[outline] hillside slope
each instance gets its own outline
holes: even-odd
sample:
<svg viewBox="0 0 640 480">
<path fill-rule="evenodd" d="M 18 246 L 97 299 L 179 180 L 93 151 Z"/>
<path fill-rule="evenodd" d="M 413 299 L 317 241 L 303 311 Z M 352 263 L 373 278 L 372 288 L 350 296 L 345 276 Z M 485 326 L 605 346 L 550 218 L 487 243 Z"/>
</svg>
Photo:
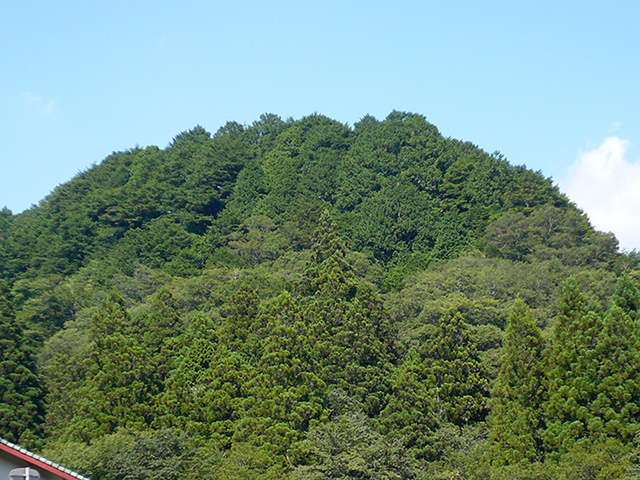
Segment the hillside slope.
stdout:
<svg viewBox="0 0 640 480">
<path fill-rule="evenodd" d="M 319 114 L 292 121 L 266 114 L 249 127 L 230 122 L 212 136 L 200 126 L 176 136 L 167 148 L 149 147 L 115 153 L 59 187 L 35 207 L 19 215 L 0 211 L 0 306 L 7 343 L 22 345 L 11 358 L 1 360 L 0 412 L 20 412 L 20 421 L 0 423 L 0 436 L 29 445 L 93 478 L 153 477 L 155 468 L 171 479 L 192 472 L 212 478 L 325 478 L 329 475 L 361 478 L 446 478 L 453 470 L 468 478 L 570 478 L 576 461 L 625 469 L 632 463 L 633 437 L 640 422 L 640 392 L 637 388 L 639 323 L 638 254 L 619 254 L 614 236 L 595 231 L 584 214 L 545 177 L 467 143 L 445 138 L 421 115 L 393 112 L 383 122 L 367 116 L 351 128 Z M 625 357 L 624 368 L 608 359 Z M 515 421 L 525 411 L 527 422 Z"/>
</svg>

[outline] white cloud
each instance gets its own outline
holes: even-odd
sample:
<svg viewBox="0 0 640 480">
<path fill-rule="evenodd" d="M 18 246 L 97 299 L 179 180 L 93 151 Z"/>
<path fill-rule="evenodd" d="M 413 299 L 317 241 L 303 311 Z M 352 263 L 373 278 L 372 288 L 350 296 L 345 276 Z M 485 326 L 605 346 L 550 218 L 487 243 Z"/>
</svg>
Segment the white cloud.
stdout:
<svg viewBox="0 0 640 480">
<path fill-rule="evenodd" d="M 593 150 L 581 153 L 576 161 L 569 169 L 568 181 L 563 189 L 578 206 L 585 211 L 595 228 L 602 231 L 613 232 L 619 240 L 621 248 L 629 251 L 635 249 L 640 251 L 640 163 L 633 163 L 624 158 L 630 141 L 613 136 L 605 139 L 601 145 Z"/>
<path fill-rule="evenodd" d="M 24 92 L 23 97 L 29 105 L 34 106 L 41 114 L 46 115 L 51 115 L 55 110 L 57 100 L 48 100 L 44 99 L 44 97 L 37 95 L 32 92 Z"/>
</svg>

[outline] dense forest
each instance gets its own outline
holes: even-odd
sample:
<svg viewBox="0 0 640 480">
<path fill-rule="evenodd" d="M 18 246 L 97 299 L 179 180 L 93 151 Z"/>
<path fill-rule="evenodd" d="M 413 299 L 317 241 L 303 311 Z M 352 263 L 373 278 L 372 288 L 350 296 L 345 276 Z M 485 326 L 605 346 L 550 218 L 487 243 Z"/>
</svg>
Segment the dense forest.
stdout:
<svg viewBox="0 0 640 480">
<path fill-rule="evenodd" d="M 96 480 L 177 479 L 187 475 L 215 479 L 640 479 L 640 254 L 618 251 L 615 236 L 593 230 L 586 216 L 546 177 L 468 143 L 444 137 L 423 116 L 393 111 L 383 122 L 368 115 L 352 127 L 316 114 L 295 121 L 265 114 L 251 126 L 230 122 L 213 135 L 199 126 L 176 136 L 166 148 L 148 147 L 114 153 L 59 187 L 37 205 L 20 214 L 0 210 L 0 437 L 19 443 Z"/>
</svg>

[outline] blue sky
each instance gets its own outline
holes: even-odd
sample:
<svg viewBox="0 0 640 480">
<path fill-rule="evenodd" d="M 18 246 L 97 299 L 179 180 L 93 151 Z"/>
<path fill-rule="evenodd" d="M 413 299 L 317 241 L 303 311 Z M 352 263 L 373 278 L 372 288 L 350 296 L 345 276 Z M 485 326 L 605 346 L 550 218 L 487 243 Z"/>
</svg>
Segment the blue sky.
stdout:
<svg viewBox="0 0 640 480">
<path fill-rule="evenodd" d="M 598 229 L 615 232 L 625 249 L 640 249 L 640 163 L 640 87 L 640 1 L 450 1 L 311 1 L 210 2 L 50 1 L 19 2 L 0 0 L 0 203 L 17 213 L 38 202 L 51 190 L 114 151 L 149 145 L 166 146 L 176 134 L 200 124 L 213 133 L 228 120 L 251 124 L 264 112 L 297 118 L 316 112 L 351 125 L 368 113 L 382 120 L 394 109 L 424 114 L 445 136 L 471 141 L 490 153 L 499 149 L 512 164 L 523 164 L 552 178 L 586 211 Z"/>
</svg>

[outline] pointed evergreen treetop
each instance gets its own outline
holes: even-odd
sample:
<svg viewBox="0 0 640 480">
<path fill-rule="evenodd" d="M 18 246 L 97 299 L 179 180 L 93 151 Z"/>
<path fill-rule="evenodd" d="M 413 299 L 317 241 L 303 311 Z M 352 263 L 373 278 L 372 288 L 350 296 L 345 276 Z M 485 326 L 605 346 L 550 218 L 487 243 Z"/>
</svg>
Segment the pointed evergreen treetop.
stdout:
<svg viewBox="0 0 640 480">
<path fill-rule="evenodd" d="M 492 409 L 488 418 L 489 430 L 488 460 L 495 465 L 512 464 L 542 459 L 542 441 L 540 432 L 544 425 L 544 419 L 542 407 L 546 394 L 546 363 L 543 355 L 544 343 L 540 330 L 537 326 L 529 309 L 523 301 L 517 298 L 509 316 L 502 349 L 502 356 L 499 373 L 492 392 L 491 405 Z"/>
<path fill-rule="evenodd" d="M 635 321 L 614 300 L 602 323 L 599 333 L 596 351 L 597 365 L 597 374 L 595 382 L 597 396 L 591 406 L 592 421 L 589 426 L 592 436 L 604 436 L 617 438 L 626 442 L 631 441 L 640 429 L 640 385 L 638 381 L 638 372 L 640 372 L 640 351 Z"/>
<path fill-rule="evenodd" d="M 322 215 L 315 233 L 315 241 L 311 250 L 311 257 L 307 265 L 300 287 L 301 293 L 305 295 L 319 294 L 326 297 L 348 296 L 352 298 L 355 293 L 356 281 L 354 272 L 346 261 L 346 248 L 338 234 L 334 222 L 326 209 Z"/>
<path fill-rule="evenodd" d="M 634 320 L 638 320 L 640 315 L 640 293 L 631 278 L 625 275 L 619 278 L 616 284 L 616 288 L 613 296 L 612 301 Z"/>
<path fill-rule="evenodd" d="M 124 333 L 126 329 L 130 326 L 130 315 L 125 306 L 125 302 L 121 295 L 116 290 L 112 290 L 107 297 L 102 303 L 92 318 L 90 329 L 90 337 L 94 342 L 98 342 L 107 337 L 116 333 Z"/>
<path fill-rule="evenodd" d="M 587 312 L 587 304 L 586 300 L 582 294 L 578 285 L 574 278 L 570 277 L 565 283 L 563 290 L 558 316 L 558 321 L 556 325 L 556 335 L 572 335 L 573 330 L 579 325 L 581 319 Z"/>
<path fill-rule="evenodd" d="M 595 428 L 591 421 L 593 417 L 590 411 L 590 407 L 596 396 L 596 379 L 598 364 L 596 348 L 599 334 L 602 328 L 602 319 L 595 311 L 589 311 L 584 297 L 574 279 L 570 277 L 565 284 L 555 327 L 549 349 L 549 399 L 545 406 L 547 421 L 547 427 L 543 434 L 546 450 L 552 452 L 565 452 L 578 442 L 583 443 L 590 441 L 590 432 Z"/>
<path fill-rule="evenodd" d="M 435 404 L 441 423 L 452 423 L 459 426 L 484 419 L 487 413 L 487 401 L 489 392 L 488 373 L 479 358 L 476 345 L 471 338 L 469 330 L 460 312 L 452 308 L 441 318 L 435 331 L 431 338 L 423 344 L 421 353 L 424 358 L 429 377 L 429 381 Z"/>
<path fill-rule="evenodd" d="M 261 327 L 259 320 L 260 299 L 254 290 L 248 287 L 241 287 L 229 299 L 223 307 L 222 312 L 222 323 L 218 331 L 219 340 L 230 350 L 237 352 L 243 355 L 249 360 L 256 360 L 259 356 L 259 335 Z"/>
</svg>

